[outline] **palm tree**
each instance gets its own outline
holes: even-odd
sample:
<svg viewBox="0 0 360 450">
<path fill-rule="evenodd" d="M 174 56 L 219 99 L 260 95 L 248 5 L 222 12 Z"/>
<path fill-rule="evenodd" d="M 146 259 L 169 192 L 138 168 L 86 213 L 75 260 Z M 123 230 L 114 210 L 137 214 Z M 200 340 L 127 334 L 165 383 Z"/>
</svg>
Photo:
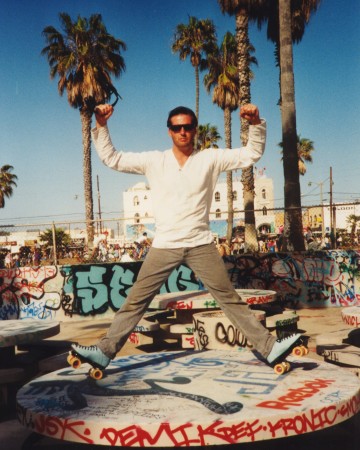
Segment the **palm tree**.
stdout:
<svg viewBox="0 0 360 450">
<path fill-rule="evenodd" d="M 13 193 L 13 187 L 16 187 L 17 185 L 15 180 L 17 180 L 17 176 L 15 174 L 11 173 L 14 167 L 10 165 L 3 165 L 0 169 L 0 208 L 5 208 L 5 197 L 10 198 Z"/>
<path fill-rule="evenodd" d="M 55 241 L 57 249 L 63 248 L 67 246 L 71 243 L 71 238 L 67 231 L 65 229 L 61 228 L 54 228 L 54 232 L 53 229 L 50 228 L 41 233 L 39 238 L 41 242 L 42 242 L 48 247 L 53 247 L 54 243 L 54 238 L 55 236 Z"/>
<path fill-rule="evenodd" d="M 232 16 L 235 15 L 236 25 L 237 57 L 237 64 L 239 80 L 239 106 L 247 104 L 251 102 L 250 84 L 250 44 L 248 30 L 249 20 L 262 20 L 263 15 L 263 11 L 262 7 L 266 0 L 217 0 L 223 13 L 227 13 Z M 255 191 L 253 166 L 242 170 L 242 177 L 245 218 L 245 243 L 247 251 L 256 251 L 258 248 L 255 222 L 254 203 Z M 248 139 L 248 122 L 241 118 L 241 143 L 246 146 Z"/>
<path fill-rule="evenodd" d="M 357 227 L 360 222 L 360 216 L 354 215 L 356 214 L 352 214 L 348 216 L 346 220 L 350 227 L 350 231 L 351 243 L 353 243 L 355 238 L 356 232 Z"/>
<path fill-rule="evenodd" d="M 47 56 L 50 68 L 50 78 L 59 77 L 58 90 L 61 97 L 66 90 L 68 101 L 71 107 L 80 109 L 80 116 L 82 125 L 83 147 L 83 165 L 84 187 L 88 242 L 92 246 L 94 234 L 93 221 L 94 217 L 93 208 L 91 154 L 91 121 L 95 105 L 107 101 L 116 90 L 111 81 L 110 74 L 118 78 L 125 69 L 124 59 L 121 55 L 121 50 L 126 50 L 125 43 L 109 34 L 103 22 L 100 14 L 91 15 L 89 19 L 80 17 L 73 21 L 67 13 L 59 13 L 63 34 L 52 26 L 45 27 L 43 33 L 47 46 L 43 48 L 41 54 Z"/>
<path fill-rule="evenodd" d="M 195 73 L 196 90 L 195 103 L 196 106 L 195 111 L 196 116 L 199 120 L 199 72 L 205 69 L 207 65 L 206 55 L 212 52 L 213 47 L 216 45 L 216 33 L 214 23 L 209 19 L 198 19 L 190 15 L 188 24 L 181 24 L 177 25 L 173 40 L 172 49 L 174 53 L 179 53 L 180 60 L 186 60 L 189 56 L 192 66 L 194 67 Z"/>
<path fill-rule="evenodd" d="M 237 69 L 237 48 L 235 36 L 231 33 L 227 32 L 224 37 L 221 46 L 216 48 L 213 53 L 208 56 L 208 73 L 204 78 L 204 83 L 208 93 L 213 86 L 213 93 L 212 100 L 223 110 L 224 116 L 225 144 L 226 148 L 232 148 L 231 129 L 231 113 L 238 108 L 239 100 L 239 79 Z M 232 171 L 228 171 L 226 175 L 227 189 L 228 217 L 226 240 L 229 247 L 231 244 L 234 211 L 233 210 L 233 190 Z"/>
<path fill-rule="evenodd" d="M 313 162 L 312 153 L 315 150 L 313 141 L 306 138 L 301 138 L 301 136 L 297 134 L 297 147 L 298 165 L 299 175 L 305 175 L 307 169 L 305 162 L 311 163 Z M 283 144 L 281 141 L 278 145 L 283 149 Z M 284 150 L 281 150 L 282 155 Z M 283 157 L 280 159 L 283 160 Z"/>
<path fill-rule="evenodd" d="M 209 148 L 218 148 L 217 142 L 222 138 L 218 132 L 217 126 L 211 125 L 208 122 L 207 124 L 198 126 L 197 138 L 197 145 L 199 150 L 203 150 Z"/>
<path fill-rule="evenodd" d="M 292 42 L 296 44 L 300 43 L 304 35 L 306 26 L 310 20 L 311 14 L 315 12 L 321 0 L 291 0 L 291 30 Z M 267 38 L 275 44 L 275 49 L 274 53 L 275 57 L 275 65 L 280 68 L 280 53 L 279 30 L 279 6 L 278 1 L 274 2 L 271 0 L 267 0 L 264 5 L 264 14 L 258 18 L 257 23 L 260 29 L 264 22 L 267 22 Z M 281 104 L 281 92 L 280 94 L 279 106 Z M 280 86 L 280 71 L 279 73 L 279 88 Z"/>
<path fill-rule="evenodd" d="M 284 177 L 285 219 L 282 250 L 304 250 L 304 240 L 302 234 L 302 225 L 301 202 L 296 124 L 296 114 L 294 88 L 294 81 L 292 43 L 299 43 L 304 35 L 305 28 L 310 18 L 311 14 L 317 10 L 320 0 L 280 0 L 276 2 L 267 0 L 263 16 L 258 19 L 259 26 L 267 20 L 267 37 L 275 43 L 275 49 L 276 65 L 280 67 L 280 105 L 282 121 L 283 147 L 283 163 Z"/>
<path fill-rule="evenodd" d="M 282 126 L 283 160 L 285 183 L 284 190 L 285 204 L 284 227 L 282 246 L 282 250 L 292 251 L 296 250 L 300 251 L 305 250 L 305 246 L 303 234 L 301 207 L 301 198 L 299 177 L 297 145 L 296 119 L 295 102 L 293 62 L 291 27 L 291 0 L 279 0 L 279 31 L 280 53 L 280 74 L 281 110 Z"/>
</svg>

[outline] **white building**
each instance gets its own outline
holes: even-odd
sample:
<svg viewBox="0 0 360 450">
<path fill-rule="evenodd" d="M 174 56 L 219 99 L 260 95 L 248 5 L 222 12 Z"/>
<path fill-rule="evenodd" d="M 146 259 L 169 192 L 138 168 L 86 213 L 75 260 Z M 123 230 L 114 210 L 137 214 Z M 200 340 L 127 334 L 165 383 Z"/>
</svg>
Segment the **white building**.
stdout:
<svg viewBox="0 0 360 450">
<path fill-rule="evenodd" d="M 349 221 L 349 217 L 354 216 L 360 217 L 360 203 L 333 203 L 333 224 L 332 222 L 330 213 L 331 209 L 329 203 L 325 203 L 321 206 L 314 206 L 303 209 L 303 221 L 304 227 L 309 226 L 314 231 L 318 231 L 324 233 L 330 233 L 331 229 L 331 225 L 338 230 L 345 230 L 350 233 L 351 228 Z"/>
<path fill-rule="evenodd" d="M 152 233 L 155 227 L 153 215 L 151 196 L 151 191 L 145 182 L 140 182 L 123 192 L 124 217 L 124 221 L 126 237 L 130 239 L 135 239 L 144 232 Z M 255 179 L 255 214 L 256 226 L 259 231 L 275 232 L 275 217 L 273 212 L 268 213 L 268 209 L 274 209 L 273 180 L 267 177 L 264 170 L 257 170 L 256 167 L 254 171 Z M 210 227 L 214 233 L 221 237 L 226 235 L 227 213 L 227 189 L 226 178 L 222 177 L 218 182 L 214 191 L 210 214 Z M 234 226 L 240 226 L 244 225 L 243 202 L 243 189 L 240 176 L 233 172 Z"/>
</svg>

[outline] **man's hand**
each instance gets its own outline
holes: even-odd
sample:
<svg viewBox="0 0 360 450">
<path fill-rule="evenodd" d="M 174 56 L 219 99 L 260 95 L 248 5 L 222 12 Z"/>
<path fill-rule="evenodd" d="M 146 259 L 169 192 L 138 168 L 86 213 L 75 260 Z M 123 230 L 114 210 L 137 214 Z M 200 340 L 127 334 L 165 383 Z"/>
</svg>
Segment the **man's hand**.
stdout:
<svg viewBox="0 0 360 450">
<path fill-rule="evenodd" d="M 251 104 L 247 104 L 247 105 L 242 106 L 240 110 L 240 117 L 245 119 L 246 120 L 252 125 L 256 125 L 261 123 L 259 112 L 259 111 L 256 105 Z"/>
<path fill-rule="evenodd" d="M 108 120 L 111 116 L 113 113 L 114 109 L 112 105 L 108 104 L 104 104 L 96 106 L 95 110 L 96 124 L 97 129 L 106 125 Z"/>
</svg>

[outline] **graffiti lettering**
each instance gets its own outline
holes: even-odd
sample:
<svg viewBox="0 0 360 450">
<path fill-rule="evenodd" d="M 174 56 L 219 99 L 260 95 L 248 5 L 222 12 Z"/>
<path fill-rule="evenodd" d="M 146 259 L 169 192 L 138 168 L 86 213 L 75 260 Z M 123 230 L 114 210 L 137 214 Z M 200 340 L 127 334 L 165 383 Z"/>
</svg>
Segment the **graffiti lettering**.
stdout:
<svg viewBox="0 0 360 450">
<path fill-rule="evenodd" d="M 342 315 L 342 319 L 344 323 L 353 327 L 358 328 L 360 327 L 360 319 L 359 321 L 360 316 L 354 316 L 343 314 Z"/>
<path fill-rule="evenodd" d="M 249 304 L 260 304 L 267 303 L 272 300 L 272 295 L 266 295 L 264 296 L 250 297 L 245 301 Z"/>
<path fill-rule="evenodd" d="M 86 422 L 82 420 L 78 420 L 62 419 L 54 417 L 40 415 L 36 417 L 35 424 L 35 429 L 38 433 L 47 435 L 52 437 L 56 437 L 62 440 L 74 440 L 75 435 L 77 439 L 85 443 L 92 444 L 93 440 L 89 437 L 91 433 L 91 429 L 86 426 Z"/>
<path fill-rule="evenodd" d="M 190 424 L 184 424 L 173 428 L 168 422 L 160 425 L 157 431 L 152 435 L 147 431 L 141 428 L 141 426 L 136 425 L 117 430 L 110 428 L 104 428 L 100 436 L 101 439 L 105 439 L 112 446 L 118 445 L 131 447 L 136 446 L 142 447 L 156 444 L 162 437 L 164 435 L 169 438 L 169 440 L 175 447 L 186 446 L 190 446 L 198 442 L 198 440 L 193 440 L 189 438 L 186 430 L 193 426 Z"/>
<path fill-rule="evenodd" d="M 278 400 L 261 402 L 257 406 L 275 409 L 287 410 L 295 406 L 300 406 L 302 401 L 306 398 L 312 397 L 320 391 L 320 390 L 326 388 L 336 380 L 330 380 L 314 379 L 316 380 L 304 382 L 304 387 L 293 389 L 289 389 L 287 394 L 276 399 Z"/>
<path fill-rule="evenodd" d="M 23 267 L 7 269 L 0 269 L 0 319 L 12 319 L 33 316 L 41 319 L 50 318 L 61 320 L 81 316 L 112 314 L 122 306 L 140 270 L 141 262 L 88 265 Z M 271 253 L 256 255 L 235 255 L 226 257 L 225 262 L 231 281 L 237 289 L 267 289 L 278 292 L 277 299 L 287 306 L 295 307 L 301 304 L 305 306 L 355 306 L 360 304 L 359 266 L 360 251 L 330 250 L 314 254 L 300 253 L 283 254 Z M 201 289 L 201 283 L 187 266 L 181 264 L 170 276 L 161 288 L 159 293 L 191 291 Z M 360 326 L 360 321 L 357 317 L 342 319 L 351 326 Z M 176 309 L 190 309 L 194 306 L 190 303 L 176 304 Z M 55 299 L 53 305 L 44 298 L 51 292 Z M 217 306 L 215 300 L 204 306 L 211 308 Z M 267 302 L 265 296 L 260 302 Z M 247 303 L 254 303 L 251 298 Z"/>
<path fill-rule="evenodd" d="M 193 318 L 194 322 L 194 343 L 196 339 L 197 345 L 198 343 L 197 348 L 202 349 L 206 349 L 209 343 L 209 338 L 205 332 L 204 323 L 203 321 Z"/>
<path fill-rule="evenodd" d="M 248 342 L 245 336 L 231 324 L 226 328 L 222 322 L 217 322 L 215 329 L 215 334 L 216 338 L 219 342 L 232 346 L 249 347 L 253 347 Z"/>
</svg>

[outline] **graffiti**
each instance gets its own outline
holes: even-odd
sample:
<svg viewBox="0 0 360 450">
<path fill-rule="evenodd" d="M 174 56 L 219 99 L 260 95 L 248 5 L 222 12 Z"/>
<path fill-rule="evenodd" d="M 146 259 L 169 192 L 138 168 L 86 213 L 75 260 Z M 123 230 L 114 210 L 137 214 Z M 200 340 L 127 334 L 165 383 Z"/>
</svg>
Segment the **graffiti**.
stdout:
<svg viewBox="0 0 360 450">
<path fill-rule="evenodd" d="M 350 306 L 360 303 L 359 281 L 360 251 L 353 251 L 333 250 L 331 251 L 316 252 L 312 254 L 294 253 L 289 254 L 277 253 L 270 253 L 262 255 L 244 255 L 239 257 L 229 256 L 224 259 L 232 282 L 238 288 L 275 290 L 278 294 L 278 299 L 294 307 L 300 304 L 307 306 Z"/>
<path fill-rule="evenodd" d="M 322 389 L 326 388 L 336 380 L 314 379 L 316 380 L 304 382 L 303 387 L 289 389 L 287 393 L 276 400 L 268 401 L 257 404 L 257 406 L 262 407 L 284 410 L 288 410 L 292 407 L 301 406 L 302 401 L 307 398 L 314 396 L 316 394 Z"/>
<path fill-rule="evenodd" d="M 217 322 L 215 329 L 215 336 L 218 341 L 223 344 L 227 344 L 231 346 L 250 347 L 250 349 L 253 345 L 249 344 L 245 336 L 231 324 L 226 327 L 226 329 L 222 322 Z"/>
<path fill-rule="evenodd" d="M 205 332 L 204 323 L 203 321 L 193 318 L 194 324 L 194 341 L 197 340 L 196 341 L 196 343 L 194 342 L 194 344 L 196 348 L 201 349 L 206 349 L 209 342 L 209 338 Z"/>
<path fill-rule="evenodd" d="M 352 413 L 359 409 L 359 396 L 355 396 L 346 403 L 346 405 L 340 408 L 333 406 L 324 407 L 317 411 L 310 411 L 310 413 L 302 413 L 293 418 L 285 419 L 281 419 L 272 423 L 268 421 L 269 431 L 273 438 L 284 437 L 291 435 L 300 435 L 304 433 L 320 430 L 333 425 L 338 422 L 340 418 L 351 417 Z"/>
<path fill-rule="evenodd" d="M 83 317 L 88 318 L 111 315 L 121 307 L 138 275 L 142 262 L 115 263 L 88 265 L 23 267 L 7 269 L 0 269 L 0 319 L 13 319 L 26 317 L 49 318 L 60 320 Z M 303 306 L 311 307 L 330 306 L 355 306 L 360 304 L 360 251 L 331 250 L 322 252 L 285 254 L 281 253 L 269 253 L 257 255 L 236 255 L 224 257 L 230 279 L 237 289 L 254 289 L 271 290 L 277 292 L 277 300 L 290 307 Z M 165 293 L 201 290 L 202 284 L 188 266 L 180 265 L 170 276 L 161 288 L 159 293 Z M 191 309 L 191 304 L 176 305 L 177 309 Z M 216 300 L 209 300 L 208 308 L 217 307 Z"/>
<path fill-rule="evenodd" d="M 354 307 L 344 308 L 341 313 L 343 322 L 348 325 L 354 328 L 360 328 L 360 306 L 352 306 Z"/>
<path fill-rule="evenodd" d="M 246 301 L 249 305 L 256 304 L 262 304 L 267 303 L 273 299 L 272 295 L 265 295 L 267 296 L 263 296 L 251 297 L 246 300 Z"/>
<path fill-rule="evenodd" d="M 85 369 L 76 374 L 70 369 L 64 369 L 31 381 L 20 389 L 17 395 L 17 415 L 20 423 L 38 433 L 63 440 L 97 445 L 131 447 L 186 447 L 244 443 L 297 435 L 326 428 L 339 423 L 357 414 L 360 408 L 359 383 L 354 375 L 321 362 L 311 369 L 311 375 L 305 370 L 294 370 L 288 374 L 285 384 L 278 381 L 280 377 L 248 351 L 237 352 L 208 350 L 199 352 L 164 352 L 120 357 L 111 362 L 107 370 L 107 376 L 99 382 L 87 378 Z"/>
</svg>

